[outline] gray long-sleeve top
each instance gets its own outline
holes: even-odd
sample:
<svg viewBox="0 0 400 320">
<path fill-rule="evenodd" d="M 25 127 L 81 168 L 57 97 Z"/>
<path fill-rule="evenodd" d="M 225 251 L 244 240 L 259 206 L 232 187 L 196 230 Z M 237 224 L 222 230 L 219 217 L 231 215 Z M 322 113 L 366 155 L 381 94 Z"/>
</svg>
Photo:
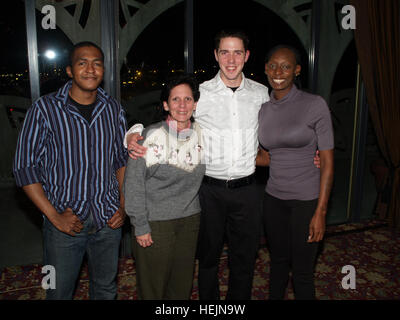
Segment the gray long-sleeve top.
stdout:
<svg viewBox="0 0 400 320">
<path fill-rule="evenodd" d="M 333 131 L 329 108 L 322 97 L 299 90 L 294 84 L 288 94 L 280 100 L 275 99 L 273 92 L 270 97 L 270 101 L 263 104 L 259 113 L 259 142 L 264 148 L 268 149 L 271 157 L 270 168 L 270 176 L 267 183 L 266 192 L 277 198 L 284 200 L 312 200 L 318 198 L 320 183 L 320 170 L 312 163 L 316 150 L 328 150 L 334 148 Z"/>
<path fill-rule="evenodd" d="M 157 221 L 168 220 L 186 217 L 201 212 L 198 193 L 205 171 L 205 165 L 202 158 L 203 150 L 201 139 L 201 131 L 197 124 L 192 124 L 191 129 L 182 131 L 178 133 L 163 121 L 146 128 L 142 134 L 144 138 L 140 143 L 148 148 L 145 156 L 136 160 L 129 158 L 125 174 L 124 183 L 125 209 L 135 230 L 135 235 L 137 236 L 152 232 L 148 221 Z"/>
</svg>

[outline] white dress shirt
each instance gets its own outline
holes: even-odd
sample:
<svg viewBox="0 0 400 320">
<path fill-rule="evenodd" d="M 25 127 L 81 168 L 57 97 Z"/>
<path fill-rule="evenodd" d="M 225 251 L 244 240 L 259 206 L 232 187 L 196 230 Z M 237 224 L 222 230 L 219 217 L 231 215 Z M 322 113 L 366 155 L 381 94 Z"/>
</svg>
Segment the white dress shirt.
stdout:
<svg viewBox="0 0 400 320">
<path fill-rule="evenodd" d="M 242 81 L 239 87 L 234 91 L 223 84 L 219 71 L 213 79 L 203 82 L 200 86 L 200 96 L 194 116 L 196 121 L 202 129 L 204 150 L 206 165 L 206 175 L 217 179 L 228 180 L 249 176 L 255 172 L 255 161 L 258 149 L 258 114 L 262 104 L 269 100 L 268 90 L 266 86 L 247 78 L 242 73 Z M 143 126 L 135 125 L 126 133 L 141 132 Z"/>
<path fill-rule="evenodd" d="M 255 170 L 255 163 L 258 147 L 258 114 L 262 104 L 269 100 L 268 89 L 263 85 L 247 78 L 242 73 L 242 81 L 239 87 L 234 91 L 226 86 L 222 80 L 219 72 L 213 79 L 206 81 L 200 85 L 200 96 L 194 117 L 202 129 L 203 135 L 203 143 L 205 148 L 206 170 L 206 175 L 214 178 L 226 180 L 241 178 L 252 174 Z"/>
</svg>

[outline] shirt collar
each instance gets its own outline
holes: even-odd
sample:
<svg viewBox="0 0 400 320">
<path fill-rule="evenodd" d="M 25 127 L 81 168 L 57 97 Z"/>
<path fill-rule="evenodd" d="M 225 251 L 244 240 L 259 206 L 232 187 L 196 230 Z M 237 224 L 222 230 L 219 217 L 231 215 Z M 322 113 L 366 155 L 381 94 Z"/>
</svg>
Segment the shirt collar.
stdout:
<svg viewBox="0 0 400 320">
<path fill-rule="evenodd" d="M 193 130 L 193 124 L 191 121 L 189 127 L 179 131 L 177 131 L 177 126 L 172 123 L 175 121 L 170 121 L 164 120 L 162 123 L 164 129 L 175 137 L 182 141 L 183 140 L 187 140 L 191 137 Z"/>
<path fill-rule="evenodd" d="M 274 94 L 274 90 L 271 92 L 270 97 L 270 102 L 274 104 L 282 104 L 292 99 L 292 97 L 296 95 L 299 90 L 298 90 L 296 85 L 294 83 L 293 85 L 289 92 L 282 98 L 278 100 L 276 99 Z"/>
<path fill-rule="evenodd" d="M 62 101 L 63 105 L 66 105 L 68 97 L 69 90 L 71 89 L 72 85 L 72 80 L 69 80 L 65 85 L 58 90 L 55 96 L 55 98 L 61 101 Z M 102 88 L 98 87 L 97 90 L 97 99 L 101 101 L 104 104 L 106 104 L 110 97 L 107 94 Z"/>
<path fill-rule="evenodd" d="M 189 119 L 188 123 L 188 126 L 185 128 L 181 130 L 178 130 L 177 123 L 177 121 L 173 119 L 169 114 L 166 120 L 166 123 L 172 128 L 176 131 L 178 132 L 190 129 L 191 127 L 191 122 Z"/>
<path fill-rule="evenodd" d="M 226 88 L 227 88 L 230 90 L 231 90 L 222 80 L 220 75 L 221 73 L 220 69 L 217 74 L 214 79 L 215 79 L 216 83 L 216 89 L 220 89 L 222 90 Z M 246 86 L 247 80 L 243 72 L 242 73 L 242 80 L 240 85 L 237 89 L 237 91 L 242 90 L 242 89 L 248 87 Z"/>
</svg>

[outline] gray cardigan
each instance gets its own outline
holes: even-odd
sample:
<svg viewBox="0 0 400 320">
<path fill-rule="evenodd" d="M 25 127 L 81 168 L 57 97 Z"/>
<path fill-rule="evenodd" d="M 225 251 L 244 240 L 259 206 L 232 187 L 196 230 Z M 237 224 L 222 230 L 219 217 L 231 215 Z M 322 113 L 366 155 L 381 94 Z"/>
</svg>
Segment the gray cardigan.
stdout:
<svg viewBox="0 0 400 320">
<path fill-rule="evenodd" d="M 129 158 L 125 174 L 123 190 L 125 197 L 125 208 L 132 224 L 135 228 L 135 235 L 138 236 L 151 232 L 149 221 L 158 221 L 175 219 L 189 216 L 201 212 L 198 193 L 205 171 L 205 164 L 202 158 L 203 150 L 200 129 L 196 123 L 192 124 L 191 129 L 182 131 L 178 134 L 174 129 L 170 128 L 166 122 L 162 121 L 146 128 L 142 134 L 144 138 L 140 143 L 148 148 L 145 156 L 136 160 Z"/>
</svg>

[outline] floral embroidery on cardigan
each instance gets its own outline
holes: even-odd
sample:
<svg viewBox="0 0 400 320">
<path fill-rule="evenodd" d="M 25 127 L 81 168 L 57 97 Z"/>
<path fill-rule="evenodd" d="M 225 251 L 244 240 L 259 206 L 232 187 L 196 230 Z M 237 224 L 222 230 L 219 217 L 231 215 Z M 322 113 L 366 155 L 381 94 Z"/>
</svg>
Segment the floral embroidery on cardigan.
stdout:
<svg viewBox="0 0 400 320">
<path fill-rule="evenodd" d="M 172 136 L 162 127 L 151 133 L 142 145 L 148 148 L 145 157 L 147 167 L 157 164 L 168 164 L 190 172 L 194 170 L 202 161 L 203 149 L 201 145 L 201 133 L 198 127 L 194 128 L 194 131 L 188 140 L 179 141 L 178 139 Z"/>
</svg>

